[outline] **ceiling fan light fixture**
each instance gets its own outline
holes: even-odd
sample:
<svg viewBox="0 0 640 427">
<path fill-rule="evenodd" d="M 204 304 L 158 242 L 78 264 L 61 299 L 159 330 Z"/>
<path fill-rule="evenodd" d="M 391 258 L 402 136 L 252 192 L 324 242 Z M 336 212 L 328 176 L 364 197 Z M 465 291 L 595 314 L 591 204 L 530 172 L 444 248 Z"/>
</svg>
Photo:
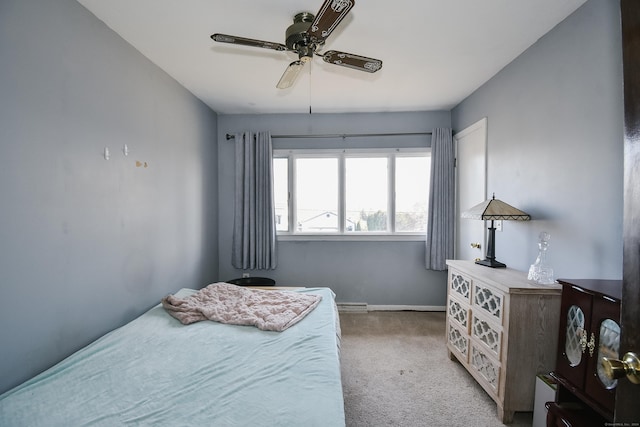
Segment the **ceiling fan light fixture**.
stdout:
<svg viewBox="0 0 640 427">
<path fill-rule="evenodd" d="M 304 65 L 310 58 L 305 59 L 307 60 L 298 60 L 291 63 L 285 70 L 276 87 L 279 89 L 286 89 L 292 86 L 300 72 L 303 69 Z"/>
</svg>

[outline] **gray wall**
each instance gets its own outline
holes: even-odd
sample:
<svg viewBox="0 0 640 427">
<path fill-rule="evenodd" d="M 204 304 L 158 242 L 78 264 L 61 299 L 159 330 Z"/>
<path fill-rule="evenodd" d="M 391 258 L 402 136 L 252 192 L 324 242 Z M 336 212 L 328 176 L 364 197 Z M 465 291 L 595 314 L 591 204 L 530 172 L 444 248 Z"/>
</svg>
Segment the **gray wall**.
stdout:
<svg viewBox="0 0 640 427">
<path fill-rule="evenodd" d="M 74 0 L 4 0 L 0 6 L 0 216 L 0 287 L 3 295 L 0 316 L 0 392 L 24 380 L 158 303 L 161 297 L 182 287 L 199 287 L 217 278 L 217 185 L 216 114 L 131 47 Z M 106 146 L 112 151 L 108 162 L 101 155 Z M 131 149 L 128 158 L 121 151 L 125 142 Z"/>
<path fill-rule="evenodd" d="M 281 285 L 328 286 L 333 289 L 339 302 L 364 302 L 374 305 L 419 305 L 444 306 L 446 297 L 446 273 L 427 271 L 424 266 L 424 242 L 396 241 L 392 242 L 278 241 L 279 263 L 277 269 L 269 271 L 260 270 L 248 271 L 251 275 L 272 277 Z M 233 220 L 234 162 L 234 143 L 224 141 L 226 133 L 267 130 L 276 135 L 365 133 L 424 132 L 436 127 L 450 127 L 450 113 L 442 112 L 337 114 L 261 115 L 220 115 L 218 119 L 219 157 L 219 252 L 220 279 L 225 280 L 240 276 L 244 271 L 234 269 L 231 264 L 231 249 Z M 416 137 L 380 138 L 361 138 L 329 140 L 323 139 L 274 139 L 274 148 L 313 148 L 324 147 L 367 148 L 393 145 L 426 146 L 430 141 L 427 136 Z"/>
<path fill-rule="evenodd" d="M 548 259 L 558 278 L 622 278 L 622 171 L 623 167 L 622 102 L 622 70 L 619 9 L 619 1 L 590 0 L 452 111 L 452 122 L 455 130 L 460 130 L 483 117 L 488 117 L 488 193 L 495 192 L 496 197 L 531 214 L 534 221 L 523 223 L 505 222 L 503 232 L 497 234 L 497 258 L 512 267 L 526 271 L 537 255 L 537 235 L 544 229 L 552 235 Z"/>
</svg>

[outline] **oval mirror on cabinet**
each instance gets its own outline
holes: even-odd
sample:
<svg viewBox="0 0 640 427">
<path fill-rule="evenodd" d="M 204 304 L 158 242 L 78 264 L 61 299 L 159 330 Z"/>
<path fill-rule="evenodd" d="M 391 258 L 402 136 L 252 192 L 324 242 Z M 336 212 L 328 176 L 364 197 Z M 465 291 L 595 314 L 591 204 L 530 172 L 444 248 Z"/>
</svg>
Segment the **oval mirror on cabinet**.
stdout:
<svg viewBox="0 0 640 427">
<path fill-rule="evenodd" d="M 565 353 L 571 367 L 575 367 L 581 363 L 583 351 L 583 343 L 586 343 L 586 332 L 584 328 L 585 319 L 584 314 L 580 307 L 572 304 L 567 313 L 567 325 L 566 330 Z"/>
<path fill-rule="evenodd" d="M 599 379 L 607 389 L 612 389 L 616 387 L 617 383 L 617 379 L 610 379 L 605 373 L 604 368 L 601 362 L 602 358 L 606 357 L 610 359 L 619 359 L 620 326 L 613 319 L 606 319 L 601 324 L 599 337 L 597 373 Z"/>
</svg>

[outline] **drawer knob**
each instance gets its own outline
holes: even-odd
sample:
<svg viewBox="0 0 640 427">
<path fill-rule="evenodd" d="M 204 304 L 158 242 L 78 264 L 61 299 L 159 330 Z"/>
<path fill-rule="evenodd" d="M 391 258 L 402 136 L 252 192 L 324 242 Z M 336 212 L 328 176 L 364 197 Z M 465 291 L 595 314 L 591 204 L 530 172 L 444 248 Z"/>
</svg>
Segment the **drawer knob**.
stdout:
<svg viewBox="0 0 640 427">
<path fill-rule="evenodd" d="M 601 362 L 605 373 L 610 379 L 618 379 L 626 376 L 633 384 L 640 384 L 640 360 L 636 354 L 631 352 L 629 352 L 624 355 L 622 360 L 614 359 L 603 357 Z"/>
</svg>

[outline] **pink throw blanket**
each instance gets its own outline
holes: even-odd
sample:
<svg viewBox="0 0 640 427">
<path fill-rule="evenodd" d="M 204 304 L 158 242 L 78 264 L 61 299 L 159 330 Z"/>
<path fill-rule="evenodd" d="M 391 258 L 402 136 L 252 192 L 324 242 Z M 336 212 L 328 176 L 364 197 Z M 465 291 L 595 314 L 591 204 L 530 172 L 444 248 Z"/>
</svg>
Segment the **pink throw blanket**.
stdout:
<svg viewBox="0 0 640 427">
<path fill-rule="evenodd" d="M 190 296 L 181 299 L 170 294 L 162 299 L 162 305 L 169 314 L 184 324 L 188 324 L 204 320 L 211 320 L 223 323 L 255 326 L 262 330 L 283 331 L 301 320 L 320 303 L 323 296 L 286 291 L 249 289 L 226 283 L 221 282 L 210 285 Z"/>
</svg>

